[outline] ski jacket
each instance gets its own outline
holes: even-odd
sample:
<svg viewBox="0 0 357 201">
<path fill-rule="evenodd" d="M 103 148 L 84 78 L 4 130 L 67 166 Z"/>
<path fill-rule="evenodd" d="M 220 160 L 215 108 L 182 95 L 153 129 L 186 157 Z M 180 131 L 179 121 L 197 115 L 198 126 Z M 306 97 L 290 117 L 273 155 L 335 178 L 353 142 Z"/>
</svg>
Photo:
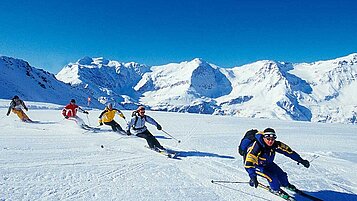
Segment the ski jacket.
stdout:
<svg viewBox="0 0 357 201">
<path fill-rule="evenodd" d="M 263 138 L 263 134 L 259 133 L 257 134 L 256 135 L 256 140 L 248 147 L 248 151 L 245 160 L 245 168 L 248 173 L 250 177 L 255 176 L 256 176 L 256 168 L 268 166 L 273 163 L 275 157 L 275 153 L 277 152 L 282 154 L 296 161 L 302 160 L 302 159 L 299 154 L 298 154 L 294 151 L 287 145 L 279 141 L 275 141 L 273 145 L 269 147 L 264 142 Z"/>
<path fill-rule="evenodd" d="M 10 103 L 9 110 L 8 108 L 8 113 L 12 110 L 10 109 L 21 110 L 22 108 L 22 107 L 27 111 L 28 109 L 22 100 L 18 99 L 13 99 Z"/>
<path fill-rule="evenodd" d="M 114 108 L 110 110 L 107 106 L 104 111 L 100 114 L 99 119 L 100 119 L 99 122 L 105 123 L 113 121 L 113 120 L 115 116 L 116 112 L 118 112 L 119 116 L 123 118 L 124 118 L 124 117 L 123 113 L 119 110 Z"/>
<path fill-rule="evenodd" d="M 159 124 L 151 117 L 147 115 L 144 115 L 143 117 L 136 115 L 132 117 L 130 121 L 128 121 L 127 127 L 126 129 L 127 131 L 131 129 L 132 131 L 132 133 L 137 134 L 141 133 L 147 130 L 147 128 L 145 125 L 146 122 L 151 124 L 157 127 Z"/>
<path fill-rule="evenodd" d="M 66 105 L 62 111 L 62 115 L 65 116 L 71 117 L 75 117 L 77 114 L 78 109 L 83 112 L 85 111 L 82 108 L 75 104 L 71 104 L 71 103 L 67 105 Z"/>
</svg>

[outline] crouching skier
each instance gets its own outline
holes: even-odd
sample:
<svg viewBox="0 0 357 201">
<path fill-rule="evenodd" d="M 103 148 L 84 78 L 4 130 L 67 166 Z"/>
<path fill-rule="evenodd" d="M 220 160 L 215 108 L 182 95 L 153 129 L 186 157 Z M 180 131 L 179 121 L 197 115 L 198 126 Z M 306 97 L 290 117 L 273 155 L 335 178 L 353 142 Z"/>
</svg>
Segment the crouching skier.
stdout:
<svg viewBox="0 0 357 201">
<path fill-rule="evenodd" d="M 274 163 L 275 152 L 281 153 L 295 161 L 302 164 L 303 166 L 307 168 L 310 166 L 309 161 L 302 159 L 299 154 L 298 154 L 285 144 L 279 141 L 275 141 L 277 137 L 273 128 L 266 128 L 263 132 L 259 132 L 255 135 L 255 139 L 250 146 L 248 146 L 247 152 L 244 159 L 245 164 L 245 168 L 248 173 L 250 178 L 250 182 L 249 182 L 251 186 L 257 188 L 258 184 L 257 175 L 267 179 L 269 183 L 270 189 L 272 193 L 284 198 L 285 197 L 289 197 L 286 192 L 280 189 L 281 186 L 293 191 L 295 191 L 296 187 L 289 183 L 287 173 L 282 170 L 276 163 Z"/>
<path fill-rule="evenodd" d="M 132 130 L 135 135 L 142 138 L 145 138 L 150 148 L 154 150 L 166 150 L 158 141 L 149 131 L 145 125 L 146 121 L 147 122 L 157 127 L 158 130 L 162 130 L 162 127 L 151 117 L 147 115 L 145 115 L 145 108 L 144 106 L 140 106 L 137 110 L 133 112 L 133 116 L 131 120 L 127 123 L 127 130 L 126 128 L 127 135 L 131 135 L 131 131 L 129 130 Z"/>
<path fill-rule="evenodd" d="M 121 118 L 125 119 L 125 117 L 121 111 L 117 109 L 113 108 L 112 103 L 108 103 L 108 104 L 104 111 L 100 114 L 99 119 L 99 125 L 102 126 L 103 124 L 111 126 L 113 131 L 115 132 L 119 132 L 125 134 L 124 130 L 122 128 L 114 119 L 116 113 L 118 113 Z"/>
<path fill-rule="evenodd" d="M 66 119 L 74 121 L 78 124 L 77 125 L 84 129 L 89 128 L 90 128 L 89 126 L 85 124 L 83 120 L 79 117 L 77 115 L 77 111 L 79 110 L 85 114 L 89 114 L 88 112 L 84 110 L 76 104 L 76 103 L 75 99 L 71 99 L 70 103 L 64 107 L 63 111 L 62 109 L 62 114 Z"/>
<path fill-rule="evenodd" d="M 10 101 L 10 106 L 6 115 L 9 116 L 11 110 L 14 114 L 15 114 L 24 122 L 33 122 L 25 113 L 22 109 L 23 107 L 27 112 L 28 110 L 28 109 L 25 104 L 23 100 L 21 100 L 16 94 L 12 99 L 11 103 Z"/>
</svg>

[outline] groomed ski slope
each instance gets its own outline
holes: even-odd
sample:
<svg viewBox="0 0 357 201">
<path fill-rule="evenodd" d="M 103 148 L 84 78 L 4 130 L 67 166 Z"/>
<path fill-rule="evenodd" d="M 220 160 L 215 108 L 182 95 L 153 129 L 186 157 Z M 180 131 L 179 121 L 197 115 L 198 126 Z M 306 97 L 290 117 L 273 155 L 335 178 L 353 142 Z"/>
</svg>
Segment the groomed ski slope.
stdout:
<svg viewBox="0 0 357 201">
<path fill-rule="evenodd" d="M 153 117 L 162 125 L 164 130 L 182 141 L 180 144 L 152 126 L 147 126 L 163 145 L 180 152 L 179 159 L 169 159 L 144 147 L 147 143 L 144 139 L 120 135 L 110 131 L 110 126 L 100 127 L 103 131 L 98 133 L 86 132 L 78 127 L 72 122 L 63 119 L 58 109 L 31 109 L 27 114 L 39 123 L 21 123 L 14 114 L 6 116 L 8 102 L 4 101 L 0 110 L 0 200 L 118 200 L 192 200 L 196 201 L 237 200 L 283 200 L 263 190 L 251 188 L 248 184 L 212 184 L 210 180 L 249 181 L 248 176 L 242 165 L 242 159 L 237 153 L 236 149 L 244 132 L 251 128 L 263 129 L 270 126 L 275 129 L 279 139 L 289 145 L 303 157 L 309 160 L 316 158 L 308 169 L 277 153 L 276 161 L 289 175 L 290 182 L 306 192 L 321 199 L 337 201 L 357 200 L 357 137 L 355 125 L 327 124 L 240 118 L 233 117 L 159 112 L 147 111 L 147 114 Z M 96 126 L 100 110 L 91 110 L 89 115 L 79 114 L 86 122 L 90 121 L 90 125 Z M 124 111 L 125 116 L 129 119 L 131 111 Z M 117 117 L 117 121 L 124 127 L 125 122 Z M 298 201 L 308 199 L 296 196 Z M 50 104 L 47 108 L 56 108 Z"/>
</svg>

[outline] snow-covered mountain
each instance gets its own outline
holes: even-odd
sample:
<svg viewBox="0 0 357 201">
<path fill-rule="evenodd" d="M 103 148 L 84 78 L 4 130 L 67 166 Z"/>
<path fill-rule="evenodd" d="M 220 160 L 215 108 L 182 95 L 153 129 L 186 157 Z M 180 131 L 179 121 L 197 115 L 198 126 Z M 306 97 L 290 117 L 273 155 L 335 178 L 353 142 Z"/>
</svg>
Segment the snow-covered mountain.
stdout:
<svg viewBox="0 0 357 201">
<path fill-rule="evenodd" d="M 55 77 L 60 80 L 73 86 L 81 88 L 87 94 L 95 98 L 102 103 L 105 103 L 109 101 L 114 102 L 119 102 L 129 110 L 137 106 L 137 100 L 140 96 L 140 94 L 134 90 L 134 86 L 140 81 L 144 73 L 148 72 L 150 68 L 144 65 L 132 62 L 128 63 L 123 63 L 116 61 L 112 61 L 102 58 L 95 58 L 85 57 L 74 63 L 71 63 L 64 67 Z"/>
<path fill-rule="evenodd" d="M 73 85 L 79 85 L 94 94 L 93 96 L 103 100 L 113 99 L 127 109 L 136 104 L 143 104 L 156 110 L 229 115 L 234 115 L 242 117 L 273 118 L 277 119 L 324 122 L 357 123 L 357 93 L 355 89 L 357 85 L 357 53 L 332 60 L 297 64 L 264 60 L 233 68 L 221 68 L 197 58 L 191 61 L 150 67 L 133 63 L 122 63 L 101 58 L 85 58 L 67 66 L 57 75 L 58 79 Z"/>
<path fill-rule="evenodd" d="M 0 98 L 9 99 L 16 95 L 25 100 L 38 101 L 61 104 L 63 105 L 68 103 L 70 99 L 75 98 L 79 104 L 86 104 L 88 95 L 80 88 L 66 84 L 56 79 L 54 75 L 46 71 L 32 67 L 27 62 L 22 60 L 4 56 L 0 56 Z M 97 100 L 92 100 L 92 106 L 99 106 L 100 104 Z"/>
<path fill-rule="evenodd" d="M 331 60 L 296 64 L 264 60 L 233 68 L 222 68 L 197 58 L 190 61 L 178 63 L 172 63 L 160 66 L 149 66 L 132 62 L 126 63 L 99 58 L 86 57 L 64 67 L 55 77 L 48 72 L 31 67 L 27 62 L 7 57 L 1 57 L 0 66 L 3 70 L 0 75 L 1 91 L 1 98 L 10 98 L 15 94 L 21 95 L 24 99 L 62 104 L 72 97 L 85 101 L 90 97 L 95 101 L 102 103 L 115 102 L 120 109 L 132 109 L 141 103 L 154 110 L 184 112 L 240 116 L 241 117 L 264 118 L 319 122 L 357 123 L 357 113 L 357 54 L 352 54 L 347 56 Z"/>
</svg>

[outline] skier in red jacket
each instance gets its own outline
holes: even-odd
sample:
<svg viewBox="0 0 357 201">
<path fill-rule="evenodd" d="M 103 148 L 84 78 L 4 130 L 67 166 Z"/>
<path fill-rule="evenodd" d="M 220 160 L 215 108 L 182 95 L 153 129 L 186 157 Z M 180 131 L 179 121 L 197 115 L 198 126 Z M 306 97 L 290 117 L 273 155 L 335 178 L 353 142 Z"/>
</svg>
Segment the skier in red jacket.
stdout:
<svg viewBox="0 0 357 201">
<path fill-rule="evenodd" d="M 62 114 L 66 119 L 71 120 L 76 122 L 77 124 L 78 125 L 83 128 L 89 127 L 89 126 L 85 124 L 83 120 L 79 117 L 77 116 L 77 112 L 78 110 L 86 114 L 88 114 L 88 112 L 82 109 L 82 108 L 75 104 L 76 103 L 75 99 L 71 99 L 70 103 L 64 107 L 63 111 L 62 109 Z"/>
</svg>

